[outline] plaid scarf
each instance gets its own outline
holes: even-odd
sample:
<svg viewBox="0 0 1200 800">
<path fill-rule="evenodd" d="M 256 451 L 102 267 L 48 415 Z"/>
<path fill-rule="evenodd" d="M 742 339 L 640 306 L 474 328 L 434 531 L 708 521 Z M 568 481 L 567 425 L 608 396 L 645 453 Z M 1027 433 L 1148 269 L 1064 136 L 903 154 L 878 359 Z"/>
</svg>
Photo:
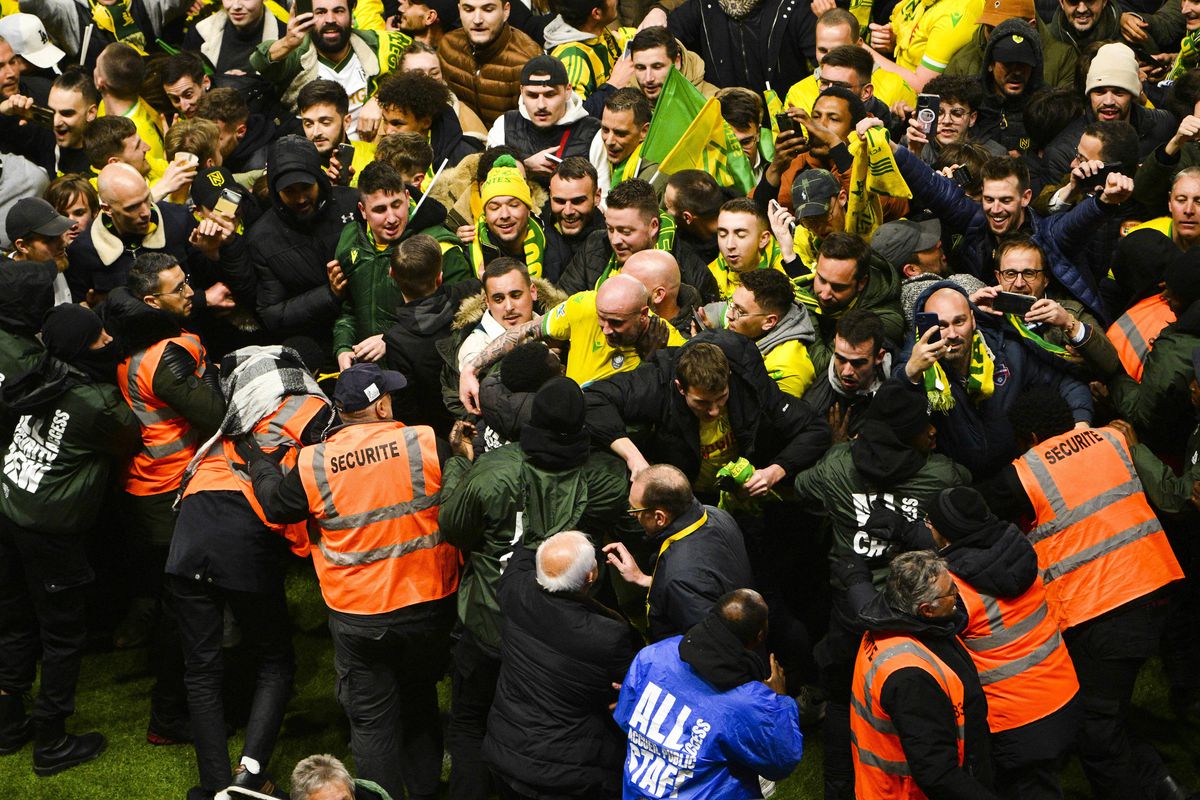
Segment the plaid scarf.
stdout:
<svg viewBox="0 0 1200 800">
<path fill-rule="evenodd" d="M 995 391 L 994 376 L 995 365 L 994 357 L 979 331 L 975 331 L 971 343 L 970 361 L 965 385 L 969 397 L 974 401 L 989 399 Z M 948 412 L 955 407 L 955 400 L 952 394 L 950 380 L 940 363 L 936 362 L 925 371 L 923 378 L 925 389 L 932 411 Z"/>
<path fill-rule="evenodd" d="M 546 247 L 546 241 L 544 231 L 532 214 L 528 218 L 528 224 L 524 242 L 524 260 L 531 278 L 540 278 L 542 274 L 542 263 Z M 475 240 L 471 243 L 470 252 L 474 272 L 478 278 L 482 278 L 484 263 L 483 246 L 499 249 L 491 241 L 484 217 L 480 215 L 477 220 Z"/>
</svg>

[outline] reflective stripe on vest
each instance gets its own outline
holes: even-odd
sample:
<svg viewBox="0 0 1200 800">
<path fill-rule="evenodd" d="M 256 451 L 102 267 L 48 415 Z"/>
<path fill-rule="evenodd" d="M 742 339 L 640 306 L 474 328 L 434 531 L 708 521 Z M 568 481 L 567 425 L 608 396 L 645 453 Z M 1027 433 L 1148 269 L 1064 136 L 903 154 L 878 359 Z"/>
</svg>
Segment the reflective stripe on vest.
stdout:
<svg viewBox="0 0 1200 800">
<path fill-rule="evenodd" d="M 939 683 L 953 709 L 959 766 L 964 763 L 965 745 L 964 688 L 958 676 L 939 658 L 915 639 L 901 635 L 876 637 L 868 632 L 863 638 L 856 661 L 851 696 L 851 737 L 857 796 L 873 798 L 925 798 L 914 781 L 896 728 L 881 705 L 881 693 L 889 677 L 900 669 L 914 667 L 925 670 Z"/>
<path fill-rule="evenodd" d="M 1079 688 L 1074 669 L 1055 620 L 1049 614 L 1043 586 L 1039 577 L 1017 598 L 998 598 L 979 592 L 963 579 L 955 576 L 961 598 L 968 614 L 968 622 L 961 638 L 976 667 L 988 704 L 989 729 L 995 734 L 1034 722 L 1059 710 L 1077 693 Z"/>
<path fill-rule="evenodd" d="M 1107 334 L 1126 372 L 1135 380 L 1140 382 L 1146 360 L 1152 347 L 1153 342 L 1166 326 L 1175 321 L 1176 317 L 1160 294 L 1139 301 L 1131 307 L 1108 329 Z"/>
<path fill-rule="evenodd" d="M 441 475 L 434 434 L 427 426 L 407 427 L 395 422 L 351 424 L 336 431 L 326 442 L 302 450 L 297 465 L 309 500 L 314 561 L 326 603 L 335 610 L 358 614 L 376 614 L 450 595 L 458 586 L 458 551 L 443 540 L 437 520 Z"/>
<path fill-rule="evenodd" d="M 196 451 L 200 439 L 188 420 L 154 394 L 153 380 L 166 347 L 173 343 L 183 347 L 196 362 L 195 377 L 202 378 L 206 370 L 206 354 L 199 337 L 183 330 L 178 336 L 162 340 L 135 354 L 118 366 L 118 386 L 142 428 L 142 447 L 126 467 L 125 490 L 134 495 L 153 495 L 177 489 L 184 470 Z"/>
<path fill-rule="evenodd" d="M 1040 443 L 1013 464 L 1036 513 L 1036 528 L 1028 535 L 1037 553 L 1047 604 L 1053 617 L 1064 630 L 1140 597 L 1183 576 L 1159 523 L 1148 503 L 1123 438 L 1105 427 L 1069 432 Z"/>
</svg>

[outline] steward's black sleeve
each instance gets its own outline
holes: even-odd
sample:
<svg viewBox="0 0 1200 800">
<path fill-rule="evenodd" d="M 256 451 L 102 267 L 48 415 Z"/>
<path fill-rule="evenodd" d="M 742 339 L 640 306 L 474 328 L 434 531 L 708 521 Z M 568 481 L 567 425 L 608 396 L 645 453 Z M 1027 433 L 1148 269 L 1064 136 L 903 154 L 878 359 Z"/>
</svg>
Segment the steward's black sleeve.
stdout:
<svg viewBox="0 0 1200 800">
<path fill-rule="evenodd" d="M 300 469 L 293 469 L 285 476 L 274 462 L 264 457 L 250 458 L 249 465 L 252 484 L 255 495 L 262 507 L 267 521 L 276 524 L 286 524 L 304 521 L 309 515 L 309 502 L 300 477 Z"/>
</svg>

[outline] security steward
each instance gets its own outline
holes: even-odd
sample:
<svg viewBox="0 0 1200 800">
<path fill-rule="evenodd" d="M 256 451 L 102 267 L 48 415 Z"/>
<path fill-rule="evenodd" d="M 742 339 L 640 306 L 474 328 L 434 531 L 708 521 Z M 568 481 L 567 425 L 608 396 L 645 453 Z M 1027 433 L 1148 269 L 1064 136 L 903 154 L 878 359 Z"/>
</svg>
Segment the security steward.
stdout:
<svg viewBox="0 0 1200 800">
<path fill-rule="evenodd" d="M 335 654 L 337 693 L 351 724 L 351 746 L 360 776 L 380 784 L 392 797 L 437 798 L 443 756 L 435 685 L 447 666 L 460 564 L 459 552 L 444 539 L 438 525 L 442 464 L 451 453 L 428 426 L 407 426 L 393 419 L 391 394 L 407 385 L 403 375 L 362 362 L 343 370 L 334 391 L 334 404 L 343 421 L 321 443 L 300 449 L 295 469 L 283 476 L 274 462 L 255 451 L 252 437 L 243 437 L 254 490 L 268 521 L 281 525 L 308 520 L 313 544 L 311 553 L 329 616 Z"/>
<path fill-rule="evenodd" d="M 983 487 L 993 510 L 1011 520 L 1034 520 L 1027 534 L 1037 554 L 1049 612 L 1058 621 L 1081 687 L 1084 717 L 1077 744 L 1082 765 L 1096 797 L 1185 797 L 1151 746 L 1134 746 L 1124 720 L 1141 666 L 1158 650 L 1167 614 L 1167 585 L 1184 577 L 1162 527 L 1148 503 L 1123 436 L 1111 428 L 1074 430 L 1071 415 L 1060 395 L 1037 386 L 1023 392 L 1008 412 L 1018 442 L 1027 452 Z"/>
</svg>

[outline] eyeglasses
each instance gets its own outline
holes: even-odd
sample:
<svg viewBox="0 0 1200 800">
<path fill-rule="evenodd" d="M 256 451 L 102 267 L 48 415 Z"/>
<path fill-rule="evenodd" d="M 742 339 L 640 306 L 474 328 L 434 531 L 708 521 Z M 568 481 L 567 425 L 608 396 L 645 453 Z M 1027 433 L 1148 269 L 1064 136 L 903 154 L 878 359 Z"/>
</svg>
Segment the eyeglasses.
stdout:
<svg viewBox="0 0 1200 800">
<path fill-rule="evenodd" d="M 181 297 L 185 297 L 190 286 L 189 279 L 185 277 L 185 279 L 174 289 L 167 292 L 154 293 L 150 296 L 159 297 L 173 295 Z"/>
<path fill-rule="evenodd" d="M 1026 282 L 1032 281 L 1038 276 L 1045 272 L 1041 269 L 1036 270 L 1030 269 L 1022 270 L 1006 269 L 997 271 L 1000 277 L 1008 281 L 1013 281 L 1019 276 Z"/>
<path fill-rule="evenodd" d="M 745 318 L 763 316 L 767 315 L 764 313 L 750 313 L 739 306 L 731 302 L 728 306 L 727 313 L 727 317 L 729 320 L 733 320 L 741 318 Z"/>
<path fill-rule="evenodd" d="M 649 507 L 641 507 L 637 508 L 628 508 L 627 513 L 632 517 L 636 517 L 640 514 L 647 511 L 652 511 L 653 509 Z"/>
<path fill-rule="evenodd" d="M 965 108 L 955 107 L 943 108 L 939 110 L 938 117 L 940 119 L 950 118 L 956 120 L 960 120 L 965 118 L 969 112 Z"/>
</svg>

